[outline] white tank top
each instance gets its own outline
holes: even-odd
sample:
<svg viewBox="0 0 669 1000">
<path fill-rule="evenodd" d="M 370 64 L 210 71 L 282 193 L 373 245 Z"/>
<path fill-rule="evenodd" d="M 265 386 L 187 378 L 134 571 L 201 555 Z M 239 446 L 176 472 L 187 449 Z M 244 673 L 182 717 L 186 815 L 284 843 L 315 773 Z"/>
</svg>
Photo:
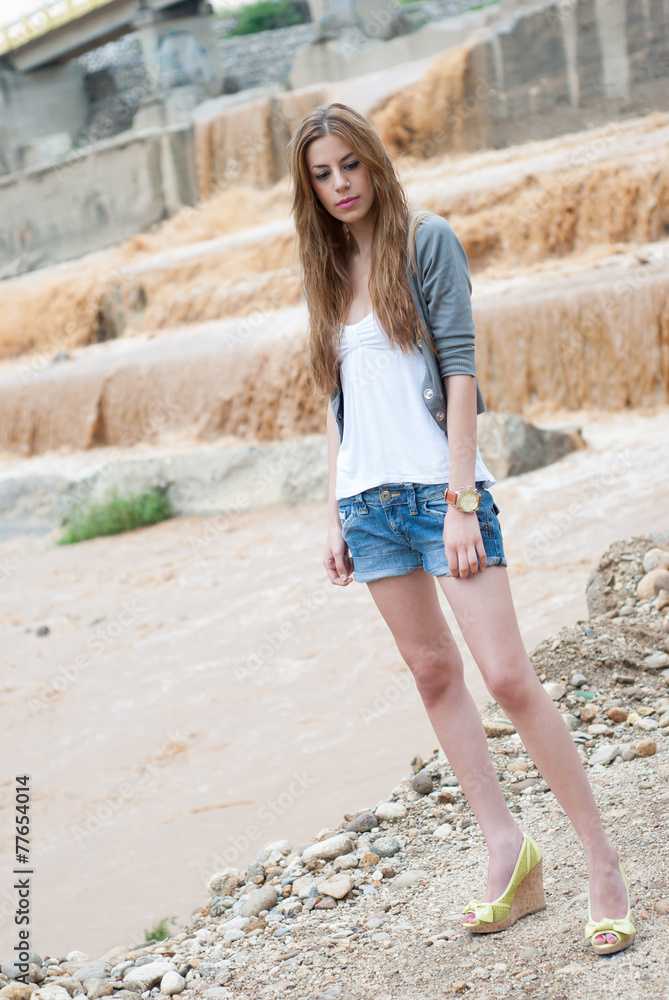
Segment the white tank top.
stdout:
<svg viewBox="0 0 669 1000">
<path fill-rule="evenodd" d="M 408 355 L 391 343 L 373 312 L 357 323 L 343 326 L 339 355 L 344 405 L 344 431 L 338 454 L 335 492 L 337 500 L 383 484 L 408 482 L 424 484 L 448 483 L 449 479 L 449 458 L 447 437 L 428 412 L 420 393 L 426 368 L 420 349 L 415 346 Z M 495 484 L 494 478 L 483 462 L 477 446 L 475 473 L 475 482 L 484 481 L 486 488 Z"/>
</svg>

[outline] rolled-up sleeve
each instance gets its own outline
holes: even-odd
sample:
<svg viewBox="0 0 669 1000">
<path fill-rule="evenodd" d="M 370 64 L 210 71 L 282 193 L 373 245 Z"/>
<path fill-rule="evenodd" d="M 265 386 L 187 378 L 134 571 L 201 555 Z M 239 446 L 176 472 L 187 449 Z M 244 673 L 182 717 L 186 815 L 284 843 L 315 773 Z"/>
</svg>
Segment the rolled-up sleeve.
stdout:
<svg viewBox="0 0 669 1000">
<path fill-rule="evenodd" d="M 427 307 L 430 327 L 438 354 L 441 378 L 456 374 L 476 375 L 475 352 L 475 329 L 471 303 L 471 284 L 468 261 L 465 250 L 448 222 L 439 216 L 431 215 L 419 224 L 416 234 L 416 259 L 421 280 L 423 296 Z"/>
</svg>

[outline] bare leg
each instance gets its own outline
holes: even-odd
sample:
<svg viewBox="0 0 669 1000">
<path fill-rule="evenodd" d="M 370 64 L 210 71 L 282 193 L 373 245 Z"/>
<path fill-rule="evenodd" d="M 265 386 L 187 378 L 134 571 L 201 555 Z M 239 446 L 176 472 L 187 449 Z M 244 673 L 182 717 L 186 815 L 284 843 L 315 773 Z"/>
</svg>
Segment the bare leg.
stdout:
<svg viewBox="0 0 669 1000">
<path fill-rule="evenodd" d="M 378 580 L 368 585 L 373 598 L 392 632 L 400 652 L 412 672 L 436 735 L 470 804 L 485 838 L 489 851 L 488 883 L 484 901 L 491 901 L 499 897 L 507 887 L 522 841 L 522 835 L 505 801 L 492 763 L 479 713 L 464 681 L 462 657 L 442 612 L 434 579 L 420 569 L 410 574 Z"/>
<path fill-rule="evenodd" d="M 582 842 L 589 872 L 591 910 L 593 919 L 625 917 L 627 911 L 627 898 L 624 884 L 618 868 L 618 855 L 604 830 L 589 783 L 572 738 L 557 709 L 541 685 L 522 643 L 505 567 L 493 566 L 466 579 L 438 578 L 489 691 L 514 724 L 528 752 L 568 816 Z M 596 943 L 606 943 L 601 935 Z"/>
</svg>

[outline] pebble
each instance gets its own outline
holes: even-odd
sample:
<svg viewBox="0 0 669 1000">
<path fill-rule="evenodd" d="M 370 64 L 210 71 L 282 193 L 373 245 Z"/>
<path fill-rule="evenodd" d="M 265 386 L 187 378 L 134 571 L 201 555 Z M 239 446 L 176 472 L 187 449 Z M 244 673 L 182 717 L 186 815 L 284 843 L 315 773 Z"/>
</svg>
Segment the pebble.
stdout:
<svg viewBox="0 0 669 1000">
<path fill-rule="evenodd" d="M 657 913 L 663 915 L 669 915 L 669 898 L 666 898 L 655 901 L 654 908 Z"/>
<path fill-rule="evenodd" d="M 247 881 L 251 881 L 256 878 L 261 877 L 264 881 L 265 875 L 265 867 L 261 862 L 255 861 L 249 864 L 246 875 Z"/>
<path fill-rule="evenodd" d="M 648 550 L 643 557 L 643 565 L 644 573 L 647 574 L 658 568 L 669 569 L 669 552 L 657 547 Z"/>
<path fill-rule="evenodd" d="M 336 899 L 342 899 L 352 890 L 353 884 L 350 877 L 344 873 L 340 873 L 329 878 L 318 884 L 318 890 L 324 896 L 330 896 Z"/>
<path fill-rule="evenodd" d="M 0 990 L 0 997 L 3 1000 L 29 1000 L 33 991 L 37 989 L 36 985 L 31 983 L 10 982 Z"/>
<path fill-rule="evenodd" d="M 664 576 L 667 575 L 667 571 L 661 568 L 657 568 L 644 575 L 637 586 L 637 597 L 642 600 L 647 600 L 653 598 L 656 594 L 656 581 L 662 581 Z M 660 586 L 657 590 L 662 589 Z"/>
<path fill-rule="evenodd" d="M 662 728 L 669 726 L 669 711 L 665 711 L 663 715 L 660 718 L 658 724 L 659 727 Z"/>
<path fill-rule="evenodd" d="M 433 791 L 434 783 L 432 775 L 428 772 L 423 770 L 416 774 L 412 780 L 412 787 L 418 794 L 425 795 Z"/>
<path fill-rule="evenodd" d="M 610 746 L 603 746 L 596 750 L 589 758 L 588 762 L 590 766 L 610 764 L 618 754 L 620 749 L 618 745 L 614 745 Z"/>
<path fill-rule="evenodd" d="M 346 829 L 354 832 L 361 833 L 368 832 L 378 826 L 378 817 L 372 812 L 366 811 L 357 815 L 348 824 Z"/>
<path fill-rule="evenodd" d="M 162 977 L 160 984 L 160 992 L 168 996 L 172 996 L 180 993 L 184 990 L 186 983 L 184 977 L 174 970 L 171 970 Z"/>
<path fill-rule="evenodd" d="M 446 822 L 437 827 L 433 832 L 433 836 L 439 839 L 447 839 L 452 835 L 453 831 L 452 826 Z"/>
<path fill-rule="evenodd" d="M 500 720 L 492 720 L 484 719 L 483 724 L 486 736 L 489 738 L 495 738 L 513 735 L 516 731 L 511 723 Z"/>
<path fill-rule="evenodd" d="M 657 746 L 654 740 L 650 739 L 643 739 L 634 747 L 635 753 L 639 756 L 651 756 L 657 753 Z"/>
<path fill-rule="evenodd" d="M 39 988 L 34 995 L 42 1000 L 70 1000 L 70 996 L 67 990 L 55 983 L 50 983 Z M 110 985 L 110 993 L 114 990 Z"/>
<path fill-rule="evenodd" d="M 579 688 L 588 683 L 587 679 L 583 673 L 577 672 L 573 672 L 570 677 L 570 682 L 574 687 Z"/>
<path fill-rule="evenodd" d="M 251 893 L 247 901 L 243 905 L 241 909 L 241 915 L 247 917 L 256 916 L 263 910 L 269 910 L 276 905 L 278 896 L 276 888 L 272 885 L 266 885 Z"/>
<path fill-rule="evenodd" d="M 580 728 L 580 720 L 576 716 L 571 713 L 566 713 L 562 716 L 569 730 L 572 731 L 576 730 Z"/>
<path fill-rule="evenodd" d="M 404 818 L 407 814 L 407 810 L 403 803 L 399 802 L 387 802 L 381 804 L 375 809 L 375 813 L 378 819 L 384 821 L 390 821 Z"/>
<path fill-rule="evenodd" d="M 610 735 L 612 731 L 609 726 L 605 724 L 600 723 L 598 724 L 592 724 L 588 726 L 588 730 L 589 734 L 593 736 L 597 736 Z"/>
<path fill-rule="evenodd" d="M 381 858 L 393 857 L 402 848 L 398 839 L 392 836 L 385 836 L 376 840 L 372 846 L 375 853 Z"/>
<path fill-rule="evenodd" d="M 342 855 L 335 859 L 333 865 L 336 870 L 346 870 L 356 868 L 358 867 L 358 859 L 355 854 L 345 854 L 347 855 Z"/>
<path fill-rule="evenodd" d="M 621 752 L 621 756 L 624 761 L 630 761 L 634 759 L 636 755 L 634 751 L 631 747 L 625 747 Z"/>
<path fill-rule="evenodd" d="M 23 975 L 22 969 L 18 967 L 18 962 L 14 959 L 9 959 L 2 964 L 1 969 L 2 973 L 9 979 L 13 979 Z M 36 952 L 29 951 L 29 963 L 41 967 L 42 963 L 42 960 Z"/>
<path fill-rule="evenodd" d="M 398 875 L 393 879 L 391 884 L 394 889 L 402 889 L 414 885 L 422 879 L 426 879 L 430 877 L 430 872 L 424 869 L 410 869 Z"/>
<path fill-rule="evenodd" d="M 329 896 L 325 896 L 316 902 L 314 908 L 317 909 L 332 909 L 336 908 L 337 903 L 333 897 Z"/>
<path fill-rule="evenodd" d="M 641 729 L 645 731 L 655 731 L 658 727 L 658 722 L 651 718 L 641 718 L 635 722 L 635 727 Z"/>
<path fill-rule="evenodd" d="M 123 984 L 126 989 L 135 987 L 139 991 L 150 990 L 159 983 L 164 975 L 171 970 L 171 965 L 163 961 L 152 961 L 150 963 L 128 970 L 123 980 Z"/>
<path fill-rule="evenodd" d="M 98 1000 L 103 997 L 109 996 L 114 993 L 114 988 L 111 983 L 102 979 L 93 978 L 85 981 L 83 985 L 87 996 L 91 1000 Z M 57 998 L 52 999 L 57 1000 Z"/>
<path fill-rule="evenodd" d="M 598 714 L 598 710 L 596 706 L 592 705 L 584 705 L 580 710 L 580 718 L 582 722 L 588 723 L 592 721 Z"/>
<path fill-rule="evenodd" d="M 542 685 L 553 701 L 558 701 L 563 698 L 566 693 L 566 689 L 563 685 L 556 682 L 547 681 Z"/>
<path fill-rule="evenodd" d="M 115 977 L 122 978 L 125 971 L 130 968 L 134 966 L 135 963 L 131 960 L 125 960 L 112 967 L 110 974 L 111 977 Z"/>
<path fill-rule="evenodd" d="M 69 962 L 88 962 L 88 956 L 80 950 L 71 950 L 66 956 L 66 960 Z"/>
<path fill-rule="evenodd" d="M 372 851 L 365 851 L 361 856 L 359 862 L 359 867 L 364 868 L 375 867 L 381 857 L 376 853 Z"/>
<path fill-rule="evenodd" d="M 111 971 L 111 966 L 106 962 L 99 960 L 87 962 L 72 974 L 75 979 L 82 983 L 90 979 L 106 979 Z"/>
<path fill-rule="evenodd" d="M 662 588 L 659 592 L 657 597 L 656 606 L 658 612 L 664 611 L 669 605 L 669 589 Z"/>
<path fill-rule="evenodd" d="M 615 723 L 621 723 L 626 721 L 628 714 L 627 710 L 621 707 L 613 707 L 608 710 L 607 715 L 608 718 Z"/>
<path fill-rule="evenodd" d="M 669 654 L 662 652 L 657 652 L 647 656 L 644 660 L 644 665 L 647 669 L 654 670 L 658 670 L 669 667 Z"/>
<path fill-rule="evenodd" d="M 291 843 L 284 839 L 270 842 L 263 847 L 257 855 L 256 860 L 264 864 L 269 860 L 271 855 L 275 855 L 284 856 L 289 854 L 292 849 Z"/>
<path fill-rule="evenodd" d="M 340 855 L 350 853 L 352 844 L 351 840 L 347 835 L 342 833 L 328 838 L 324 840 L 311 845 L 304 850 L 301 857 L 302 863 L 317 859 L 332 860 Z"/>
<path fill-rule="evenodd" d="M 207 890 L 211 895 L 224 897 L 232 894 L 242 883 L 238 869 L 228 868 L 213 875 L 209 880 L 207 884 Z"/>
</svg>

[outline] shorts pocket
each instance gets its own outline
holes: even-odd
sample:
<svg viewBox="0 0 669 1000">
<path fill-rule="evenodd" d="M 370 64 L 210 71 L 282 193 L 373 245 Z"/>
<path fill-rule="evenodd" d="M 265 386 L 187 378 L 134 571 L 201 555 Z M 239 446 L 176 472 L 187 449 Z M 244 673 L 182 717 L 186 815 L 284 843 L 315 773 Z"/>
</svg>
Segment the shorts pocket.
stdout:
<svg viewBox="0 0 669 1000">
<path fill-rule="evenodd" d="M 351 526 L 355 518 L 356 512 L 355 505 L 350 503 L 340 503 L 338 504 L 340 521 L 342 530 L 342 534 Z"/>
</svg>

